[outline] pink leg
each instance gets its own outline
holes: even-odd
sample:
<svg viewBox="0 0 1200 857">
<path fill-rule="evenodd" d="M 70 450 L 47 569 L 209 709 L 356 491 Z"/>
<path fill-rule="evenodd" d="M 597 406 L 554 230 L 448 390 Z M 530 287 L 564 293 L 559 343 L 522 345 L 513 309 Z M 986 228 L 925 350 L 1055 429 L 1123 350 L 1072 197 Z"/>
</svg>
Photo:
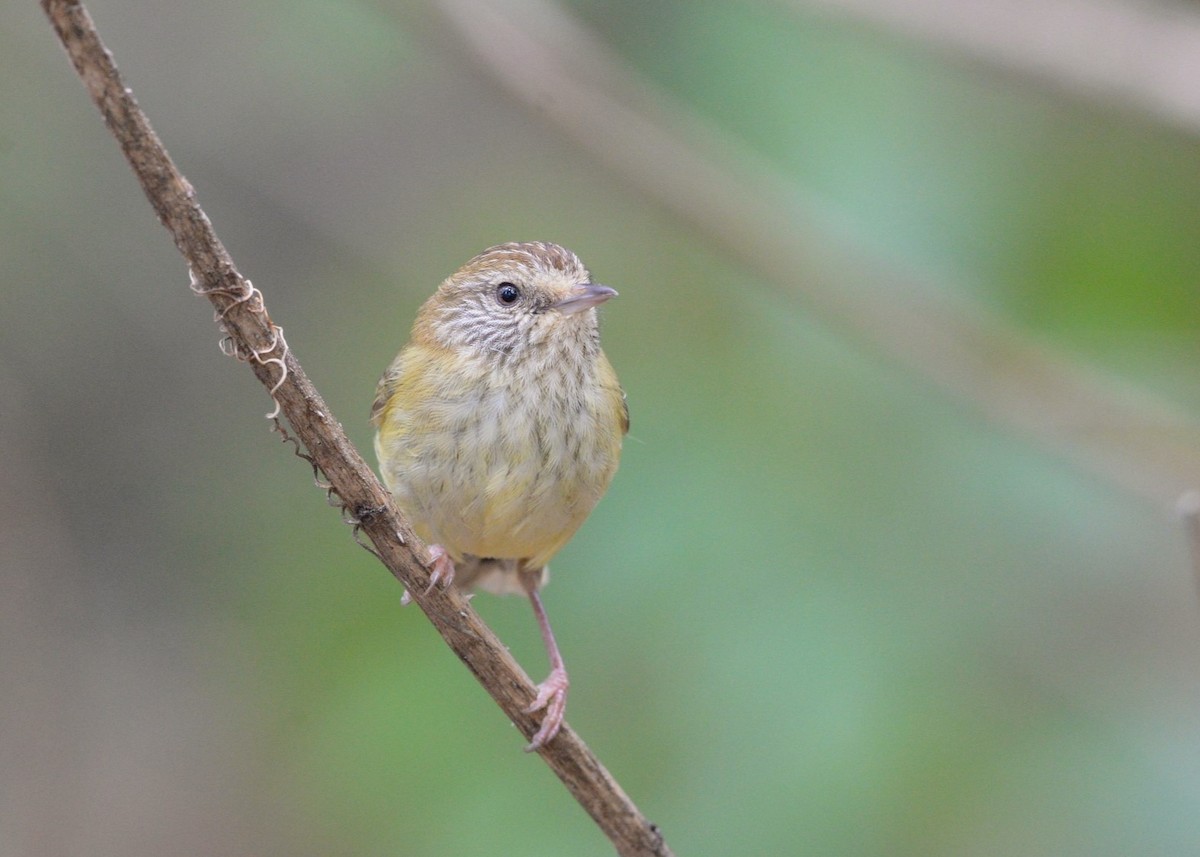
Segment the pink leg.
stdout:
<svg viewBox="0 0 1200 857">
<path fill-rule="evenodd" d="M 429 584 L 425 591 L 426 595 L 437 586 L 445 589 L 452 585 L 455 574 L 455 569 L 453 561 L 441 545 L 429 545 L 430 560 L 427 566 L 430 570 Z M 407 606 L 411 601 L 411 595 L 406 590 L 401 599 L 401 606 Z"/>
<path fill-rule="evenodd" d="M 563 722 L 569 683 L 567 672 L 547 616 L 537 590 L 530 587 L 529 595 L 549 658 L 551 666 L 551 673 L 537 688 L 537 694 L 533 702 L 523 711 L 530 713 L 545 709 L 545 714 L 539 728 L 526 748 L 527 753 L 540 749 L 557 735 Z"/>
</svg>

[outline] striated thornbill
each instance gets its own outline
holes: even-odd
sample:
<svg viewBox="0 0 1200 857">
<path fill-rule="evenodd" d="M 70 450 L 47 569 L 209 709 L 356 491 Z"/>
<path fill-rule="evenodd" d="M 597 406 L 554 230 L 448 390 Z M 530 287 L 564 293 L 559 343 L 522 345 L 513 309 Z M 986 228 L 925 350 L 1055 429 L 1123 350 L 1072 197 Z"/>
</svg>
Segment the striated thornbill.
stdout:
<svg viewBox="0 0 1200 857">
<path fill-rule="evenodd" d="M 483 251 L 446 280 L 420 309 L 410 339 L 379 382 L 371 415 L 382 478 L 420 537 L 431 545 L 434 584 L 526 594 L 530 597 L 551 662 L 551 671 L 528 710 L 547 712 L 528 749 L 538 749 L 558 733 L 565 709 L 568 677 L 537 590 L 547 581 L 547 562 L 575 533 L 606 490 L 616 470 L 630 415 L 619 382 L 600 346 L 596 306 L 617 294 L 611 287 L 595 284 L 576 254 L 554 243 L 507 243 Z"/>
</svg>

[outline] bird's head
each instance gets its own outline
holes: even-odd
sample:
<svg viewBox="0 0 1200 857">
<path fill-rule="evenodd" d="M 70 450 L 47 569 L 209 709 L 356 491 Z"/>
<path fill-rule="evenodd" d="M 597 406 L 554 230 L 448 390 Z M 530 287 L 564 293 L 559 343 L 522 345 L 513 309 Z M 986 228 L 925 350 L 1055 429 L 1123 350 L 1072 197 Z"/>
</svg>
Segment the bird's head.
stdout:
<svg viewBox="0 0 1200 857">
<path fill-rule="evenodd" d="M 481 356 L 515 356 L 527 349 L 573 347 L 576 343 L 588 349 L 595 348 L 599 339 L 595 307 L 617 294 L 614 289 L 591 282 L 589 271 L 574 253 L 552 242 L 505 243 L 485 250 L 444 281 L 419 312 L 415 334 L 453 350 L 478 350 Z"/>
</svg>

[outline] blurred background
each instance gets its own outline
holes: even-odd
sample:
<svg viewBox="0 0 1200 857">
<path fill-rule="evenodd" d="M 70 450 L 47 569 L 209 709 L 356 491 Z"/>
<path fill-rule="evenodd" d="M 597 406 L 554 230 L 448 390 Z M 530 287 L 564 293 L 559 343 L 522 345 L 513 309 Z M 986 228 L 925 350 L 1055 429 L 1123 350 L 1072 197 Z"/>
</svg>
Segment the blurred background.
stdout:
<svg viewBox="0 0 1200 857">
<path fill-rule="evenodd" d="M 1200 605 L 1176 497 L 1200 483 L 1200 98 L 1200 5 L 1127 0 L 800 0 L 731 4 L 709 0 L 163 2 L 93 0 L 89 7 L 129 84 L 321 393 L 365 452 L 374 381 L 406 339 L 415 310 L 441 279 L 482 248 L 505 240 L 554 240 L 572 248 L 621 297 L 603 308 L 604 344 L 628 392 L 634 424 L 613 489 L 556 562 L 546 601 L 574 680 L 568 717 L 681 855 L 1176 855 L 1200 853 Z M 33 0 L 0 7 L 0 855 L 606 855 L 610 846 L 414 608 L 400 609 L 401 587 L 361 548 L 263 418 L 271 402 L 246 369 L 218 353 L 216 327 Z M 527 603 L 481 595 L 474 603 L 534 677 L 547 668 Z"/>
</svg>

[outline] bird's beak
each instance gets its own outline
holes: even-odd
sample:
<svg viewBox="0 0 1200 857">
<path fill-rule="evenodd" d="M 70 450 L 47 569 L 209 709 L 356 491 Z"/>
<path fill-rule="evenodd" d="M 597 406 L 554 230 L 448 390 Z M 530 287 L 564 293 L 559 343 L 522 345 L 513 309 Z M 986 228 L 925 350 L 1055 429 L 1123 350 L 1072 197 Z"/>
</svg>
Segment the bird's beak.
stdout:
<svg viewBox="0 0 1200 857">
<path fill-rule="evenodd" d="M 565 315 L 577 313 L 600 304 L 617 295 L 617 291 L 611 287 L 591 283 L 587 283 L 573 289 L 569 296 L 550 306 Z"/>
</svg>

